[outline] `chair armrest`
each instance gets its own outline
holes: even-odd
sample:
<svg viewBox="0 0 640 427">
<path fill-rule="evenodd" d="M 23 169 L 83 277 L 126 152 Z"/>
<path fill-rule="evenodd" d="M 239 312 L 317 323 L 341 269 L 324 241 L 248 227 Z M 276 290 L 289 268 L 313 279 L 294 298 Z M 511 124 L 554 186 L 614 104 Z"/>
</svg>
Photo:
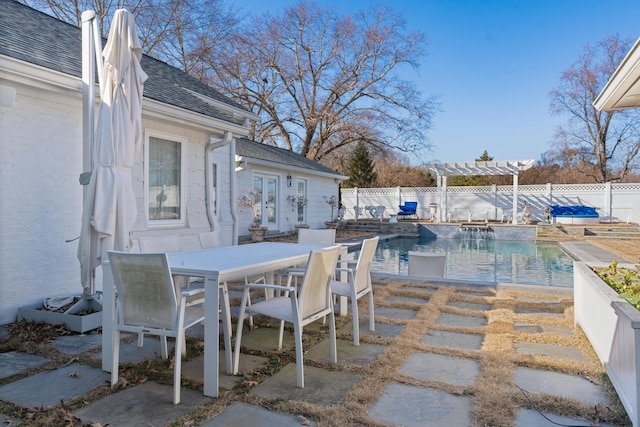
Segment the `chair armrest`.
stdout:
<svg viewBox="0 0 640 427">
<path fill-rule="evenodd" d="M 188 288 L 180 291 L 181 296 L 191 297 L 205 292 L 205 288 Z"/>
<path fill-rule="evenodd" d="M 268 289 L 279 290 L 286 292 L 290 292 L 295 289 L 293 289 L 290 287 L 280 285 L 270 284 L 246 284 L 244 285 L 245 289 L 252 288 Z"/>
</svg>

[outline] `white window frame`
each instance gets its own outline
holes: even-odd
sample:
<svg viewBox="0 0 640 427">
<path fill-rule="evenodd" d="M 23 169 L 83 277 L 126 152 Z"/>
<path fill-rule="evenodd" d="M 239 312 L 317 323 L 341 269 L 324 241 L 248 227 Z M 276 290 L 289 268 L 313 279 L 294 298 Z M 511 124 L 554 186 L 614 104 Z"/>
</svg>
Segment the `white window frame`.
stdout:
<svg viewBox="0 0 640 427">
<path fill-rule="evenodd" d="M 296 180 L 295 194 L 297 199 L 300 196 L 299 191 L 299 186 L 301 183 L 304 184 L 304 192 L 303 196 L 308 203 L 302 208 L 303 214 L 303 219 L 301 223 L 298 216 L 298 210 L 296 207 L 295 214 L 296 224 L 307 224 L 307 207 L 309 200 L 308 201 L 309 183 L 309 179 L 307 178 L 297 177 Z"/>
<path fill-rule="evenodd" d="M 187 138 L 171 134 L 153 130 L 145 130 L 144 169 L 144 207 L 145 217 L 150 228 L 153 227 L 186 225 L 187 175 Z M 149 215 L 149 163 L 150 141 L 152 137 L 166 140 L 180 144 L 180 153 L 181 157 L 180 162 L 180 219 L 160 220 L 151 219 Z"/>
</svg>

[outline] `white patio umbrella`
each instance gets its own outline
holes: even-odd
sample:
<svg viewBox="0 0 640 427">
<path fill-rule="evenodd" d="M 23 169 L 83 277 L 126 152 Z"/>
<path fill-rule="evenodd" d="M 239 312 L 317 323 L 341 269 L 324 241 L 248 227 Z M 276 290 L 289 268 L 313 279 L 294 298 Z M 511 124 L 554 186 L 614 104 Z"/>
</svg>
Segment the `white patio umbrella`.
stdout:
<svg viewBox="0 0 640 427">
<path fill-rule="evenodd" d="M 107 250 L 129 251 L 131 243 L 129 235 L 137 217 L 136 200 L 132 179 L 132 168 L 141 150 L 143 136 L 141 119 L 143 87 L 147 76 L 140 66 L 141 47 L 138 39 L 133 15 L 125 9 L 118 9 L 113 18 L 107 43 L 102 53 L 104 58 L 103 73 L 100 90 L 101 102 L 96 129 L 92 161 L 92 171 L 84 202 L 81 232 L 77 255 L 81 265 L 81 279 L 84 290 L 83 297 L 92 297 L 95 293 L 93 279 L 95 270 L 106 257 Z"/>
</svg>

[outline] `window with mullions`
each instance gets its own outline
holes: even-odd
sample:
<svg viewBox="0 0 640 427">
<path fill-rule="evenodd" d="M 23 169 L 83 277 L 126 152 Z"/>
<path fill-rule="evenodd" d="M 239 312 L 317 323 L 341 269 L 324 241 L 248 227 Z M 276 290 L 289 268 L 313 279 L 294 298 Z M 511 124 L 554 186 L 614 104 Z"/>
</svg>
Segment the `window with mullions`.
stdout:
<svg viewBox="0 0 640 427">
<path fill-rule="evenodd" d="M 148 142 L 148 217 L 150 221 L 174 221 L 182 219 L 182 156 L 183 142 L 149 135 Z"/>
</svg>

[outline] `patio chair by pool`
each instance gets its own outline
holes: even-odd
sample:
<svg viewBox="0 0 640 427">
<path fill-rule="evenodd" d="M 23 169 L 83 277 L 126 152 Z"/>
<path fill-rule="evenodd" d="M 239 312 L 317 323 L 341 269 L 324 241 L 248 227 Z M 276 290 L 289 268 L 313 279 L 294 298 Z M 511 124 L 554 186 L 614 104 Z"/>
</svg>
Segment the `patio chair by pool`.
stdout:
<svg viewBox="0 0 640 427">
<path fill-rule="evenodd" d="M 532 205 L 527 204 L 523 206 L 523 210 L 517 215 L 517 223 L 528 224 L 530 223 L 530 218 L 532 209 Z"/>
<path fill-rule="evenodd" d="M 308 262 L 299 292 L 294 288 L 289 288 L 285 286 L 265 284 L 251 284 L 245 285 L 239 314 L 234 355 L 233 371 L 236 375 L 238 370 L 243 324 L 245 318 L 252 314 L 261 314 L 294 324 L 294 336 L 296 353 L 297 387 L 304 387 L 304 378 L 302 332 L 304 326 L 317 320 L 329 314 L 329 321 L 331 356 L 333 363 L 337 363 L 335 320 L 331 292 L 331 283 L 341 247 L 339 244 L 328 248 L 311 251 Z M 277 296 L 273 298 L 248 305 L 249 291 L 254 288 L 271 289 L 288 293 L 288 296 Z"/>
<path fill-rule="evenodd" d="M 173 404 L 178 404 L 180 400 L 181 359 L 185 345 L 185 330 L 200 323 L 205 318 L 202 306 L 187 306 L 187 299 L 199 293 L 204 293 L 204 289 L 195 289 L 183 290 L 177 298 L 166 253 L 135 253 L 110 251 L 108 253 L 117 292 L 117 303 L 116 324 L 114 328 L 114 342 L 111 375 L 112 388 L 117 382 L 118 376 L 120 332 L 141 333 L 160 336 L 161 341 L 161 352 L 163 359 L 168 359 L 167 337 L 174 337 L 175 343 Z"/>
<path fill-rule="evenodd" d="M 430 253 L 426 252 L 408 251 L 408 275 L 412 277 L 444 278 L 446 262 L 446 254 L 442 253 Z"/>
<path fill-rule="evenodd" d="M 417 202 L 406 202 L 402 205 L 399 205 L 400 210 L 397 214 L 399 218 L 404 217 L 412 216 L 416 219 L 418 219 L 417 212 Z"/>
<path fill-rule="evenodd" d="M 363 296 L 368 295 L 368 304 L 369 330 L 374 332 L 375 328 L 373 292 L 370 271 L 371 266 L 378 243 L 380 237 L 376 237 L 363 240 L 358 261 L 345 261 L 343 263 L 351 264 L 351 268 L 337 268 L 336 273 L 343 271 L 347 273 L 347 282 L 334 280 L 331 283 L 331 290 L 334 295 L 349 297 L 351 302 L 353 321 L 353 340 L 355 346 L 359 346 L 359 317 L 357 300 Z M 340 265 L 344 261 L 341 261 L 337 264 Z"/>
</svg>

